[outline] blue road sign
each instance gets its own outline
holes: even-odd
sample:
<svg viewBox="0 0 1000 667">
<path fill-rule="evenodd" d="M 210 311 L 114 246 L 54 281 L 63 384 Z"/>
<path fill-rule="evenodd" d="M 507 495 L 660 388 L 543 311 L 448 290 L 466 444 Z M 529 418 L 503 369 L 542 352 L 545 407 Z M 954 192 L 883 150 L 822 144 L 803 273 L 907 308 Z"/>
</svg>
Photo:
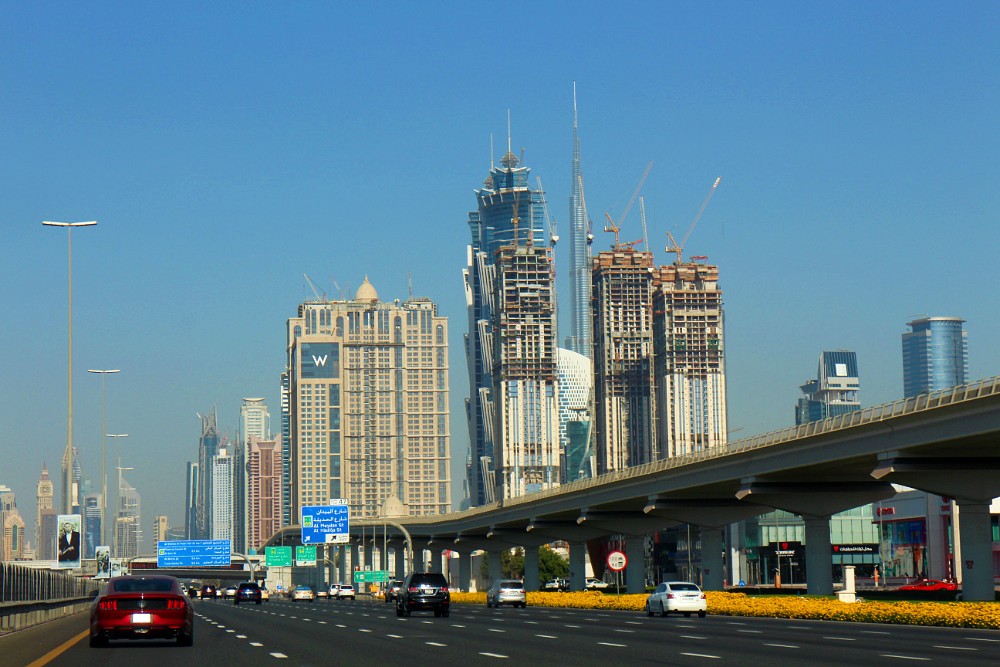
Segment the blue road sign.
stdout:
<svg viewBox="0 0 1000 667">
<path fill-rule="evenodd" d="M 301 511 L 301 540 L 303 544 L 337 544 L 349 542 L 349 507 L 346 503 L 337 505 L 315 506 L 302 506 Z"/>
<path fill-rule="evenodd" d="M 176 541 L 159 541 L 157 545 L 157 567 L 162 568 L 229 566 L 231 562 L 231 544 L 229 540 L 178 540 Z"/>
</svg>

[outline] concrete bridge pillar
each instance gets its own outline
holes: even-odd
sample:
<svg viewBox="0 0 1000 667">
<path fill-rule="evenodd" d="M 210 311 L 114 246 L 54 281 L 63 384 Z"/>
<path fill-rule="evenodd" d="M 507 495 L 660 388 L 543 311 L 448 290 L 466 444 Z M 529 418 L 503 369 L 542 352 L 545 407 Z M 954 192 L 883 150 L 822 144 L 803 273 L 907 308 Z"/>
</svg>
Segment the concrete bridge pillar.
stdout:
<svg viewBox="0 0 1000 667">
<path fill-rule="evenodd" d="M 585 588 L 586 570 L 586 556 L 587 550 L 585 541 L 571 542 L 569 552 L 569 590 L 574 591 L 583 591 Z"/>
<path fill-rule="evenodd" d="M 626 591 L 631 594 L 645 593 L 645 536 L 628 536 L 625 540 L 625 552 L 627 560 L 626 575 Z"/>
<path fill-rule="evenodd" d="M 703 590 L 723 591 L 725 582 L 723 553 L 724 545 L 724 528 L 701 526 L 700 530 L 702 585 Z"/>
<path fill-rule="evenodd" d="M 962 577 L 961 584 L 963 601 L 993 601 L 995 597 L 993 573 L 992 533 L 990 507 L 990 501 L 958 501 L 960 509 L 959 520 L 961 555 L 961 563 L 957 564 L 961 567 Z"/>
<path fill-rule="evenodd" d="M 351 570 L 360 565 L 359 546 L 357 543 L 351 543 L 350 550 L 350 562 L 349 566 Z M 349 570 L 346 578 L 342 579 L 342 583 L 351 583 L 351 575 Z"/>
<path fill-rule="evenodd" d="M 503 550 L 488 550 L 488 568 L 490 583 L 494 580 L 502 578 L 502 556 Z"/>
<path fill-rule="evenodd" d="M 472 555 L 471 551 L 463 551 L 459 553 L 459 570 L 458 585 L 460 590 L 464 592 L 469 592 L 471 587 L 472 563 Z"/>
<path fill-rule="evenodd" d="M 805 541 L 807 588 L 807 593 L 814 595 L 833 595 L 832 554 L 830 531 L 830 516 L 817 516 L 801 514 L 805 527 Z"/>
<path fill-rule="evenodd" d="M 406 550 L 405 546 L 397 546 L 394 550 L 394 579 L 401 579 L 407 574 L 405 570 L 406 562 Z"/>
<path fill-rule="evenodd" d="M 535 546 L 526 546 L 524 549 L 524 586 L 526 591 L 536 591 L 540 589 L 541 583 L 539 580 L 539 549 Z"/>
<path fill-rule="evenodd" d="M 338 583 L 343 583 L 347 581 L 347 566 L 348 568 L 347 559 L 347 547 L 344 545 L 338 545 L 337 549 L 338 553 L 337 559 L 338 571 Z"/>
</svg>

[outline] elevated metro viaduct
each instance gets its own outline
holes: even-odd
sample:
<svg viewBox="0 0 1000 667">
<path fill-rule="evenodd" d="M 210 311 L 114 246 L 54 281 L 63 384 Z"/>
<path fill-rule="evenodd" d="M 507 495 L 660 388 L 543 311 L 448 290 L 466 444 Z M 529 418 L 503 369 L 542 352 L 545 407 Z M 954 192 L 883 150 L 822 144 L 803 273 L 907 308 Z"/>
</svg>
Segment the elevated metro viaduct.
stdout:
<svg viewBox="0 0 1000 667">
<path fill-rule="evenodd" d="M 708 590 L 722 590 L 725 526 L 778 508 L 799 515 L 805 523 L 807 563 L 829 563 L 831 550 L 829 519 L 835 513 L 894 496 L 896 484 L 952 498 L 959 506 L 962 587 L 964 600 L 995 600 L 990 503 L 1000 492 L 1000 377 L 899 401 L 730 443 L 727 447 L 678 458 L 659 461 L 464 511 L 435 516 L 393 518 L 408 531 L 414 550 L 451 550 L 460 553 L 459 585 L 467 590 L 471 579 L 471 552 L 481 549 L 490 553 L 490 577 L 500 577 L 499 553 L 516 545 L 525 548 L 525 583 L 530 589 L 538 588 L 538 546 L 560 539 L 570 543 L 571 590 L 583 590 L 586 540 L 616 534 L 625 535 L 629 564 L 625 577 L 629 592 L 644 591 L 643 553 L 643 536 L 681 522 L 702 528 L 703 584 Z M 807 568 L 808 594 L 833 594 L 832 567 Z M 383 518 L 351 520 L 352 550 L 374 525 L 382 532 Z M 296 543 L 299 526 L 290 526 L 269 538 L 268 545 Z M 401 545 L 402 530 L 388 526 L 384 529 Z M 397 572 L 402 570 L 402 549 L 397 548 Z"/>
</svg>

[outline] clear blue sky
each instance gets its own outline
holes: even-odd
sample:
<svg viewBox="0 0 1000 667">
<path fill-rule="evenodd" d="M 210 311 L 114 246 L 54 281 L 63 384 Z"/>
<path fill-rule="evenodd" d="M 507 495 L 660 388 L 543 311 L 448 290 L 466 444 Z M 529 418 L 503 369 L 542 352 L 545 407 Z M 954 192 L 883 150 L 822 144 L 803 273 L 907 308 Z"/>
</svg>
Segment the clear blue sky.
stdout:
<svg viewBox="0 0 1000 667">
<path fill-rule="evenodd" d="M 131 434 L 121 449 L 141 494 L 146 541 L 154 514 L 181 524 L 185 461 L 196 457 L 200 413 L 218 405 L 221 430 L 235 434 L 241 397 L 265 396 L 278 426 L 278 376 L 284 365 L 285 321 L 310 294 L 303 272 L 334 296 L 369 277 L 384 299 L 405 298 L 411 273 L 414 294 L 435 300 L 451 325 L 453 468 L 456 501 L 460 496 L 468 441 L 462 405 L 467 389 L 462 333 L 466 323 L 461 276 L 469 234 L 465 219 L 489 165 L 490 132 L 501 155 L 510 108 L 514 146 L 546 187 L 551 214 L 567 239 L 573 80 L 578 86 L 583 164 L 590 217 L 600 226 L 605 210 L 619 215 L 649 160 L 656 163 L 644 189 L 650 241 L 664 264 L 665 231 L 682 237 L 715 177 L 724 179 L 686 248 L 720 266 L 726 309 L 730 426 L 739 438 L 790 425 L 799 384 L 813 376 L 822 349 L 857 350 L 865 406 L 902 397 L 900 335 L 916 315 L 966 317 L 972 378 L 1000 375 L 997 277 L 1000 30 L 1000 5 L 994 2 L 731 2 L 287 3 L 24 3 L 0 2 L 0 301 L 5 309 L 0 334 L 0 482 L 16 490 L 19 507 L 31 526 L 36 482 L 44 461 L 56 478 L 66 439 L 66 233 L 40 226 L 41 220 L 100 220 L 99 226 L 74 232 L 75 439 L 87 472 L 97 477 L 100 457 L 100 382 L 87 368 L 121 368 L 107 383 L 107 430 Z M 637 209 L 624 223 L 623 240 L 642 237 Z M 565 286 L 567 248 L 556 248 L 560 285 Z M 595 250 L 609 246 L 612 236 L 598 231 Z"/>
</svg>

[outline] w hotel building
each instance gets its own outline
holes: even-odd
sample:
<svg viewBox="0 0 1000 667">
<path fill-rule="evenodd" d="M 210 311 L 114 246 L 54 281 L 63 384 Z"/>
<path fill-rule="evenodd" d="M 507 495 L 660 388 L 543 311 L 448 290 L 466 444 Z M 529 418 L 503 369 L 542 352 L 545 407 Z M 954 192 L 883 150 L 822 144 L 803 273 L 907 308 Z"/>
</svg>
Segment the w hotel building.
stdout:
<svg viewBox="0 0 1000 667">
<path fill-rule="evenodd" d="M 291 520 L 297 522 L 303 505 L 326 505 L 331 499 L 346 498 L 352 517 L 373 517 L 390 496 L 400 500 L 412 516 L 450 512 L 451 502 L 447 321 L 428 298 L 383 303 L 366 277 L 353 300 L 321 300 L 303 303 L 287 324 L 287 406 L 282 407 L 288 422 L 291 481 Z"/>
</svg>

